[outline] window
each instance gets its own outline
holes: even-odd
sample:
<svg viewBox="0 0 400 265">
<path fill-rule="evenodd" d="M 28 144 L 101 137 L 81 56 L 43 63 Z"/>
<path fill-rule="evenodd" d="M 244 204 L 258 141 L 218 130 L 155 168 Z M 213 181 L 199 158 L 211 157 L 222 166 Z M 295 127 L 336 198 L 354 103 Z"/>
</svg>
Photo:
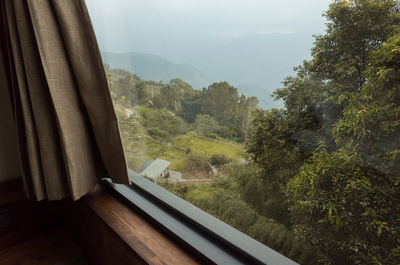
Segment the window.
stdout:
<svg viewBox="0 0 400 265">
<path fill-rule="evenodd" d="M 365 0 L 331 1 L 312 0 L 302 1 L 233 1 L 223 0 L 211 1 L 179 0 L 157 1 L 100 1 L 88 0 L 88 5 L 97 35 L 122 135 L 128 165 L 133 172 L 146 178 L 253 238 L 301 264 L 395 264 L 400 258 L 400 235 L 399 124 L 399 12 L 399 1 L 369 1 Z"/>
</svg>

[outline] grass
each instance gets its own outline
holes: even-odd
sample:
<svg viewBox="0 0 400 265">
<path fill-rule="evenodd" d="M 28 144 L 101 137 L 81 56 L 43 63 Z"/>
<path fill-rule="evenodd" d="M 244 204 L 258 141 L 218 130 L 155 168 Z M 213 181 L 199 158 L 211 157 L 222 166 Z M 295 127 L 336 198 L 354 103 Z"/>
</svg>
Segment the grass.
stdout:
<svg viewBox="0 0 400 265">
<path fill-rule="evenodd" d="M 191 152 L 201 154 L 207 157 L 210 157 L 215 154 L 223 154 L 235 161 L 239 160 L 245 157 L 245 152 L 240 148 L 227 144 L 215 142 L 208 140 L 190 136 L 185 136 L 179 139 L 174 142 L 174 146 L 178 146 L 180 150 L 171 146 L 157 142 L 148 138 L 141 139 L 145 142 L 142 143 L 143 149 L 139 152 L 131 152 L 126 149 L 126 155 L 128 162 L 128 166 L 136 170 L 141 164 L 147 160 L 158 158 L 164 159 L 170 161 L 171 163 L 170 169 L 173 170 L 182 172 L 188 162 L 188 156 L 185 151 L 189 147 Z"/>
<path fill-rule="evenodd" d="M 235 146 L 233 146 L 228 143 L 215 142 L 211 140 L 203 139 L 193 136 L 187 135 L 181 138 L 180 138 L 174 142 L 174 145 L 179 147 L 185 150 L 190 147 L 191 152 L 195 152 L 203 155 L 207 157 L 210 157 L 215 154 L 223 154 L 229 158 L 235 161 L 239 160 L 245 157 L 245 151 Z"/>
<path fill-rule="evenodd" d="M 245 151 L 240 148 L 240 144 L 228 142 L 217 142 L 212 140 L 202 139 L 190 134 L 177 136 L 173 144 L 162 143 L 153 139 L 148 136 L 145 128 L 140 123 L 140 107 L 129 108 L 133 113 L 129 119 L 125 113 L 125 107 L 115 103 L 115 108 L 118 118 L 126 157 L 129 168 L 136 170 L 145 161 L 157 158 L 165 159 L 171 162 L 169 169 L 182 172 L 188 163 L 188 155 L 185 151 L 190 148 L 191 153 L 200 154 L 209 159 L 213 154 L 223 154 L 234 161 L 237 161 L 245 157 Z"/>
<path fill-rule="evenodd" d="M 144 162 L 152 159 L 159 158 L 170 161 L 171 165 L 169 169 L 177 171 L 181 171 L 184 169 L 188 162 L 187 156 L 185 152 L 176 149 L 168 146 L 164 144 L 159 143 L 145 137 L 143 147 L 145 148 L 142 151 L 133 153 L 128 150 L 126 154 L 128 162 L 128 166 L 135 170 Z"/>
</svg>

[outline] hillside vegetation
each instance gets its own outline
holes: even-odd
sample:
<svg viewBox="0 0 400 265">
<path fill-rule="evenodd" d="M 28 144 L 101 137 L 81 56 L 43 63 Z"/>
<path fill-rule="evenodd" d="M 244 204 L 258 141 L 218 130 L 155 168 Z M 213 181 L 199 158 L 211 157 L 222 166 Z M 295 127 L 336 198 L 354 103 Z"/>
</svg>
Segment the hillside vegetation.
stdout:
<svg viewBox="0 0 400 265">
<path fill-rule="evenodd" d="M 151 81 L 143 81 L 136 75 L 126 70 L 111 68 L 106 64 L 106 69 L 117 116 L 119 121 L 126 158 L 130 168 L 136 170 L 145 161 L 157 158 L 161 158 L 171 162 L 169 169 L 183 173 L 184 182 L 175 184 L 161 181 L 160 184 L 231 225 L 260 241 L 297 260 L 313 260 L 312 251 L 286 227 L 278 222 L 259 213 L 241 197 L 237 180 L 233 176 L 234 168 L 249 169 L 244 143 L 250 122 L 250 115 L 257 107 L 257 98 L 248 98 L 238 94 L 237 89 L 225 82 L 215 83 L 200 91 L 194 89 L 188 84 L 179 79 L 173 79 L 167 84 Z M 212 173 L 210 165 L 219 167 L 218 176 Z M 206 184 L 199 183 L 199 179 L 208 180 Z M 221 104 L 220 98 L 226 99 L 225 104 Z M 240 212 L 240 218 L 247 221 L 238 221 Z M 218 205 L 214 205 L 214 201 L 219 201 Z M 248 219 L 247 213 L 253 217 Z"/>
<path fill-rule="evenodd" d="M 284 102 L 285 108 L 264 110 L 257 107 L 258 99 L 239 94 L 236 88 L 227 82 L 217 82 L 197 91 L 189 84 L 179 79 L 172 79 L 167 83 L 141 80 L 134 74 L 123 70 L 106 67 L 120 125 L 129 166 L 135 169 L 145 160 L 160 157 L 172 161 L 171 168 L 184 173 L 185 181 L 174 183 L 158 182 L 171 191 L 263 243 L 302 264 L 381 264 L 398 265 L 400 260 L 400 22 L 400 3 L 394 0 L 335 0 L 324 15 L 327 20 L 326 33 L 316 36 L 311 58 L 296 68 L 296 75 L 284 79 L 283 87 L 274 91 L 274 96 Z M 194 173 L 207 179 L 206 183 L 193 182 L 190 186 L 190 176 Z M 210 171 L 211 166 L 219 172 Z"/>
</svg>

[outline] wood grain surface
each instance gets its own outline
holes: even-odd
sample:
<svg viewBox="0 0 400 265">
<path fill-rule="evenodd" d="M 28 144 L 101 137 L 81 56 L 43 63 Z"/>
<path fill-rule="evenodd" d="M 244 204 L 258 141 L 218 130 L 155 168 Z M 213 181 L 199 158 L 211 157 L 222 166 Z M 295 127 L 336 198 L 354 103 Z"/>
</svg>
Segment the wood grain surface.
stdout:
<svg viewBox="0 0 400 265">
<path fill-rule="evenodd" d="M 111 194 L 99 185 L 94 190 L 81 201 L 79 207 L 69 206 L 70 210 L 80 212 L 69 216 L 75 216 L 71 222 L 78 237 L 82 247 L 93 264 L 112 264 L 118 265 L 135 264 L 180 265 L 202 264 L 196 258 L 171 239 L 165 234 L 132 209 L 122 203 Z M 85 220 L 84 223 L 77 219 Z M 93 239 L 88 241 L 89 238 Z"/>
</svg>

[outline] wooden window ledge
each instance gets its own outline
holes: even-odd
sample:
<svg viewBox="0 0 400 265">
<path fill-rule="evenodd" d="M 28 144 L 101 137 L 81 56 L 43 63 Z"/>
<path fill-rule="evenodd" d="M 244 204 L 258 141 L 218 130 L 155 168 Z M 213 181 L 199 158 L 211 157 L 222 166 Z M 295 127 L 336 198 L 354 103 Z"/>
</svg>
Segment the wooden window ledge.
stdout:
<svg viewBox="0 0 400 265">
<path fill-rule="evenodd" d="M 184 264 L 225 264 L 230 265 L 245 264 L 291 265 L 298 264 L 291 260 L 226 224 L 141 176 L 131 176 L 135 182 L 130 186 L 114 184 L 107 178 L 91 192 L 77 203 L 70 202 L 70 209 L 74 209 L 74 213 L 67 214 L 71 217 L 72 230 L 77 232 L 77 236 L 82 243 L 80 248 L 85 249 L 89 260 L 94 260 L 93 264 L 171 264 L 175 265 Z"/>
<path fill-rule="evenodd" d="M 204 264 L 211 263 L 206 260 L 193 253 L 173 240 L 163 231 L 157 228 L 154 224 L 120 201 L 106 188 L 98 184 L 92 191 L 77 203 L 70 201 L 64 203 L 65 209 L 64 213 L 72 232 L 89 260 L 90 264 L 109 265 L 148 264 L 169 264 L 173 265 L 182 264 Z"/>
</svg>

